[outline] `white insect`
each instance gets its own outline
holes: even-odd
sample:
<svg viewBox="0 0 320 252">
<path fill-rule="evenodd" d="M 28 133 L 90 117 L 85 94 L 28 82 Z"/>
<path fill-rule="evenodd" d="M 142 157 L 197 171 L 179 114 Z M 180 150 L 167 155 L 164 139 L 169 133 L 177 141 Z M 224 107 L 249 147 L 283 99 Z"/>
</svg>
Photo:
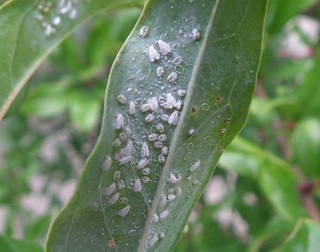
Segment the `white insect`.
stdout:
<svg viewBox="0 0 320 252">
<path fill-rule="evenodd" d="M 146 112 L 150 110 L 152 108 L 148 105 L 150 104 L 142 104 L 140 107 L 140 111 L 142 112 Z"/>
<path fill-rule="evenodd" d="M 121 156 L 118 160 L 120 165 L 123 165 L 129 163 L 132 159 L 132 155 L 127 155 L 129 156 Z"/>
<path fill-rule="evenodd" d="M 188 169 L 192 172 L 199 168 L 201 164 L 201 162 L 199 159 L 192 165 L 190 165 L 192 166 Z"/>
<path fill-rule="evenodd" d="M 188 136 L 191 136 L 195 134 L 195 128 L 191 127 L 193 128 L 190 128 L 188 132 Z"/>
<path fill-rule="evenodd" d="M 134 183 L 132 187 L 132 191 L 135 192 L 140 192 L 141 190 L 141 183 L 139 179 L 134 179 Z"/>
<path fill-rule="evenodd" d="M 165 198 L 167 197 L 163 194 L 160 195 L 159 203 L 158 203 L 160 207 L 162 207 L 166 205 L 167 198 Z"/>
<path fill-rule="evenodd" d="M 145 174 L 145 176 L 150 174 L 151 172 L 150 168 L 146 168 L 148 167 L 144 168 L 141 170 L 141 172 L 144 176 Z"/>
<path fill-rule="evenodd" d="M 177 125 L 179 117 L 178 112 L 179 111 L 174 111 L 170 116 L 168 119 L 168 123 L 172 125 Z"/>
<path fill-rule="evenodd" d="M 155 235 L 149 240 L 149 243 L 152 247 L 158 240 L 159 239 L 157 234 L 153 234 Z"/>
<path fill-rule="evenodd" d="M 173 61 L 174 64 L 176 65 L 180 65 L 183 61 L 183 60 L 182 56 L 177 56 Z"/>
<path fill-rule="evenodd" d="M 164 74 L 164 68 L 160 66 L 159 66 L 156 71 L 158 77 L 162 77 Z"/>
<path fill-rule="evenodd" d="M 128 138 L 126 133 L 122 131 L 121 133 L 120 131 L 119 138 L 122 142 L 125 142 L 127 139 Z"/>
<path fill-rule="evenodd" d="M 167 114 L 161 114 L 160 117 L 163 121 L 168 121 L 169 117 Z"/>
<path fill-rule="evenodd" d="M 155 141 L 154 143 L 154 147 L 159 149 L 162 148 L 163 144 L 161 141 Z"/>
<path fill-rule="evenodd" d="M 113 145 L 116 147 L 121 147 L 122 143 L 120 139 L 121 138 L 117 138 L 113 141 Z"/>
<path fill-rule="evenodd" d="M 171 46 L 162 40 L 158 40 L 157 42 L 159 46 L 160 51 L 162 55 L 166 55 L 172 51 L 172 50 Z"/>
<path fill-rule="evenodd" d="M 153 141 L 157 140 L 158 135 L 154 133 L 152 133 L 148 135 L 148 139 L 149 141 Z"/>
<path fill-rule="evenodd" d="M 147 103 L 152 111 L 155 112 L 158 110 L 158 102 L 156 97 L 154 97 L 152 98 L 147 100 Z"/>
<path fill-rule="evenodd" d="M 129 105 L 128 113 L 132 115 L 135 114 L 136 110 L 136 107 L 134 102 L 132 100 L 131 102 L 130 100 Z"/>
<path fill-rule="evenodd" d="M 142 158 L 149 156 L 149 149 L 147 143 L 144 142 L 142 145 L 141 151 L 140 154 Z"/>
<path fill-rule="evenodd" d="M 115 128 L 118 129 L 124 128 L 124 119 L 122 115 L 120 114 L 118 114 L 115 122 L 114 125 Z"/>
<path fill-rule="evenodd" d="M 156 129 L 161 133 L 163 133 L 165 130 L 164 125 L 160 123 L 159 123 L 156 125 Z"/>
<path fill-rule="evenodd" d="M 173 97 L 171 93 L 168 93 L 166 96 L 166 102 L 165 102 L 162 104 L 161 104 L 164 108 L 168 109 L 172 109 L 172 108 L 177 106 L 178 104 L 178 103 L 174 97 Z"/>
<path fill-rule="evenodd" d="M 108 155 L 106 155 L 104 163 L 101 169 L 104 171 L 109 170 L 111 166 L 112 162 L 112 160 L 110 156 Z"/>
<path fill-rule="evenodd" d="M 165 156 L 167 156 L 169 151 L 169 148 L 167 146 L 163 146 L 161 149 L 161 154 Z"/>
<path fill-rule="evenodd" d="M 111 185 L 105 188 L 104 193 L 109 196 L 110 195 L 113 193 L 116 187 L 116 185 L 117 184 L 113 183 Z"/>
<path fill-rule="evenodd" d="M 154 120 L 155 119 L 155 115 L 151 113 L 152 114 L 148 114 L 145 118 L 145 121 L 148 122 L 150 122 Z"/>
<path fill-rule="evenodd" d="M 178 182 L 178 178 L 172 173 L 170 173 L 169 178 L 168 176 L 167 181 L 173 184 L 177 184 Z"/>
<path fill-rule="evenodd" d="M 119 190 L 123 190 L 125 187 L 125 182 L 123 180 L 119 180 L 117 184 L 117 186 Z"/>
<path fill-rule="evenodd" d="M 119 95 L 118 94 L 117 99 L 120 104 L 126 104 L 127 102 L 127 100 L 125 96 L 123 95 Z"/>
<path fill-rule="evenodd" d="M 108 203 L 112 205 L 116 203 L 119 198 L 119 196 L 120 196 L 118 192 L 114 194 L 108 201 Z"/>
<path fill-rule="evenodd" d="M 177 198 L 179 195 L 180 197 L 182 193 L 182 189 L 179 187 L 177 187 L 176 190 L 176 194 Z"/>
<path fill-rule="evenodd" d="M 120 171 L 115 171 L 113 175 L 113 180 L 118 181 L 119 180 L 121 175 Z"/>
<path fill-rule="evenodd" d="M 131 140 L 130 139 L 127 143 L 126 147 L 121 150 L 121 153 L 125 156 L 130 156 L 132 153 L 134 149 L 134 148 L 133 144 Z"/>
<path fill-rule="evenodd" d="M 125 217 L 128 213 L 130 209 L 130 205 L 128 205 L 118 211 L 118 215 L 122 217 Z"/>
<path fill-rule="evenodd" d="M 143 38 L 147 36 L 149 32 L 149 27 L 147 26 L 142 26 L 139 31 L 139 36 Z"/>
<path fill-rule="evenodd" d="M 171 83 L 175 83 L 177 79 L 178 75 L 176 72 L 172 72 L 168 75 L 167 80 Z"/>
<path fill-rule="evenodd" d="M 194 29 L 196 28 L 192 29 L 192 36 L 193 40 L 199 40 L 200 38 L 200 31 L 199 33 L 198 29 Z"/>
<path fill-rule="evenodd" d="M 170 211 L 168 210 L 166 210 L 162 212 L 159 214 L 160 219 L 162 219 L 166 218 L 169 214 Z"/>
<path fill-rule="evenodd" d="M 155 223 L 159 221 L 159 216 L 155 213 L 154 213 L 152 218 L 152 222 Z"/>
<path fill-rule="evenodd" d="M 73 19 L 75 18 L 77 14 L 77 10 L 74 8 L 73 8 L 70 13 L 69 16 L 72 20 Z"/>
<path fill-rule="evenodd" d="M 59 25 L 61 21 L 61 17 L 59 16 L 58 16 L 54 17 L 54 19 L 52 21 L 52 23 L 56 26 L 58 26 Z"/>
<path fill-rule="evenodd" d="M 158 60 L 160 59 L 160 55 L 158 51 L 153 47 L 155 46 L 149 46 L 148 51 L 149 60 L 152 62 L 156 61 L 154 60 Z"/>
<path fill-rule="evenodd" d="M 177 91 L 177 94 L 181 97 L 185 96 L 187 92 L 186 90 L 180 89 Z"/>
<path fill-rule="evenodd" d="M 158 160 L 160 164 L 164 164 L 166 160 L 166 157 L 164 155 L 160 154 L 158 157 Z"/>
<path fill-rule="evenodd" d="M 157 140 L 162 142 L 166 140 L 167 138 L 168 137 L 164 134 L 161 134 L 159 135 Z"/>
<path fill-rule="evenodd" d="M 176 195 L 172 194 L 168 194 L 167 199 L 169 201 L 174 201 L 176 199 Z"/>
<path fill-rule="evenodd" d="M 142 158 L 141 160 L 140 158 L 139 164 L 138 162 L 137 168 L 140 169 L 144 168 L 148 163 L 149 165 L 149 160 L 146 158 Z"/>
</svg>

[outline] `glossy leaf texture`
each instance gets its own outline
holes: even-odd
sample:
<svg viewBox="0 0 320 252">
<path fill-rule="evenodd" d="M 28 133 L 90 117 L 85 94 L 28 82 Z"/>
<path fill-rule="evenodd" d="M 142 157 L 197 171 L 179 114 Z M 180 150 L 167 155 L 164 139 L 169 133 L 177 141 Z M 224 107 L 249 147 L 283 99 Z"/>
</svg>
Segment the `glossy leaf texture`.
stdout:
<svg viewBox="0 0 320 252">
<path fill-rule="evenodd" d="M 46 56 L 61 42 L 81 24 L 99 11 L 118 7 L 122 5 L 129 5 L 130 3 L 125 0 L 114 1 L 108 0 L 95 1 L 91 0 L 83 0 L 79 1 L 71 0 L 37 1 L 39 0 L 17 1 L 12 0 L 7 2 L 0 7 L 0 45 L 0 53 L 1 57 L 0 64 L 0 120 L 4 117 L 8 110 L 24 87 L 27 81 Z"/>
<path fill-rule="evenodd" d="M 200 0 L 196 1 L 171 1 L 154 0 L 148 2 L 137 24 L 117 57 L 110 75 L 106 93 L 105 107 L 101 133 L 96 146 L 86 163 L 79 183 L 71 200 L 52 224 L 47 241 L 47 251 L 156 251 L 170 251 L 176 243 L 195 204 L 205 188 L 224 149 L 234 138 L 245 124 L 251 99 L 254 91 L 261 50 L 266 1 L 257 0 L 225 1 Z"/>
</svg>

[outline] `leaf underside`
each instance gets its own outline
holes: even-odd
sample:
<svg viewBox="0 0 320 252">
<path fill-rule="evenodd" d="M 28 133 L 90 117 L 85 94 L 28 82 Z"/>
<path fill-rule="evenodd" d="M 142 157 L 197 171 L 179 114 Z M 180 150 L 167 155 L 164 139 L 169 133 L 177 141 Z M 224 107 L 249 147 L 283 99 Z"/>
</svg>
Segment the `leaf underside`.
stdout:
<svg viewBox="0 0 320 252">
<path fill-rule="evenodd" d="M 254 90 L 260 57 L 266 1 L 256 0 L 226 1 L 199 0 L 195 1 L 170 1 L 154 0 L 148 2 L 137 24 L 119 54 L 113 66 L 107 87 L 103 122 L 100 136 L 95 148 L 86 163 L 79 183 L 71 200 L 52 224 L 47 241 L 47 251 L 168 251 L 173 248 L 183 229 L 190 212 L 202 193 L 223 151 L 245 124 L 250 103 Z M 139 35 L 143 26 L 147 26 L 150 30 L 144 38 Z M 157 75 L 158 66 L 164 69 L 163 77 Z M 160 59 L 151 62 L 149 58 L 152 52 L 151 59 L 159 53 Z M 175 81 L 171 82 L 168 77 L 177 72 Z M 172 50 L 162 44 L 159 40 L 164 41 Z M 186 92 L 186 96 L 182 96 L 182 90 Z M 156 51 L 149 49 L 152 45 Z"/>
</svg>

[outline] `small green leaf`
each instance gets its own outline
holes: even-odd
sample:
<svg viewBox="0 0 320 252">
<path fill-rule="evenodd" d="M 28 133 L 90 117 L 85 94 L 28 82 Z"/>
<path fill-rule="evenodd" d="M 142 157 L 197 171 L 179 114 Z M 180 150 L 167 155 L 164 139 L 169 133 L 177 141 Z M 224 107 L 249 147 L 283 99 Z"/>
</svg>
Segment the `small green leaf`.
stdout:
<svg viewBox="0 0 320 252">
<path fill-rule="evenodd" d="M 275 209 L 281 217 L 290 222 L 294 222 L 300 217 L 306 216 L 306 213 L 303 207 L 298 194 L 297 186 L 297 182 L 294 174 L 288 167 L 276 166 L 267 161 L 261 165 L 259 177 L 259 183 L 266 196 L 270 201 L 273 205 Z"/>
<path fill-rule="evenodd" d="M 292 136 L 293 146 L 293 159 L 299 166 L 304 175 L 310 178 L 315 179 L 320 177 L 320 172 L 319 168 L 320 160 L 320 120 L 316 118 L 310 118 L 312 119 L 303 120 L 299 121 L 295 128 Z"/>
<path fill-rule="evenodd" d="M 51 227 L 47 242 L 47 251 L 107 251 L 113 248 L 117 251 L 170 251 L 176 243 L 193 208 L 210 178 L 222 152 L 240 131 L 246 122 L 250 102 L 254 91 L 258 66 L 260 60 L 264 18 L 266 9 L 266 1 L 257 0 L 227 1 L 198 0 L 194 1 L 175 1 L 151 0 L 147 4 L 137 24 L 117 57 L 112 69 L 106 93 L 105 107 L 101 133 L 97 144 L 87 161 L 79 183 L 73 197 L 54 222 Z"/>
<path fill-rule="evenodd" d="M 276 249 L 272 251 L 276 252 L 293 252 L 291 251 L 315 252 L 319 250 L 320 246 L 320 226 L 319 224 L 307 219 L 303 219 L 299 221 L 298 222 L 295 228 L 283 245 Z"/>
<path fill-rule="evenodd" d="M 18 1 L 11 0 L 7 2 L 0 7 L 0 45 L 0 53 L 1 57 L 0 62 L 0 85 L 0 120 L 2 119 L 13 102 L 26 83 L 31 75 L 49 53 L 82 23 L 101 10 L 114 8 L 118 6 L 131 4 L 126 0 L 120 0 L 116 1 L 110 0 L 88 1 L 61 1 L 62 4 L 58 5 L 58 2 L 49 2 L 45 1 L 41 4 L 38 0 Z"/>
<path fill-rule="evenodd" d="M 42 252 L 43 250 L 40 246 L 35 243 L 26 241 L 22 241 L 14 240 L 4 236 L 0 236 L 0 251 L 9 252 Z"/>
</svg>

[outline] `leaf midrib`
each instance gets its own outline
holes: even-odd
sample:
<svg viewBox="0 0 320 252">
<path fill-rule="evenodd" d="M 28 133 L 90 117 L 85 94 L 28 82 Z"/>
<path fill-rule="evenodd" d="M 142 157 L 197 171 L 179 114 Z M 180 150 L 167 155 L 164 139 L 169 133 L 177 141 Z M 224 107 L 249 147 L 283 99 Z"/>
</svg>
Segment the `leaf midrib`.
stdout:
<svg viewBox="0 0 320 252">
<path fill-rule="evenodd" d="M 141 237 L 137 251 L 144 251 L 146 247 L 148 240 L 148 234 L 151 229 L 152 221 L 153 214 L 154 214 L 161 194 L 164 188 L 170 169 L 172 160 L 174 160 L 173 153 L 175 153 L 179 137 L 182 131 L 183 124 L 182 122 L 186 120 L 187 115 L 186 108 L 182 113 L 182 114 L 172 139 L 172 143 L 170 146 L 171 151 L 170 151 L 168 156 L 167 161 L 164 166 L 163 171 L 158 183 L 158 187 L 150 210 L 148 214 L 145 227 Z M 220 0 L 217 0 L 213 7 L 208 26 L 207 26 L 206 30 L 201 47 L 200 48 L 198 56 L 192 72 L 191 79 L 188 90 L 188 93 L 185 99 L 185 104 L 190 104 L 191 98 L 195 88 L 196 80 L 196 74 L 200 68 L 201 60 L 205 53 L 205 49 L 207 46 L 209 34 L 211 30 L 212 26 Z"/>
</svg>

